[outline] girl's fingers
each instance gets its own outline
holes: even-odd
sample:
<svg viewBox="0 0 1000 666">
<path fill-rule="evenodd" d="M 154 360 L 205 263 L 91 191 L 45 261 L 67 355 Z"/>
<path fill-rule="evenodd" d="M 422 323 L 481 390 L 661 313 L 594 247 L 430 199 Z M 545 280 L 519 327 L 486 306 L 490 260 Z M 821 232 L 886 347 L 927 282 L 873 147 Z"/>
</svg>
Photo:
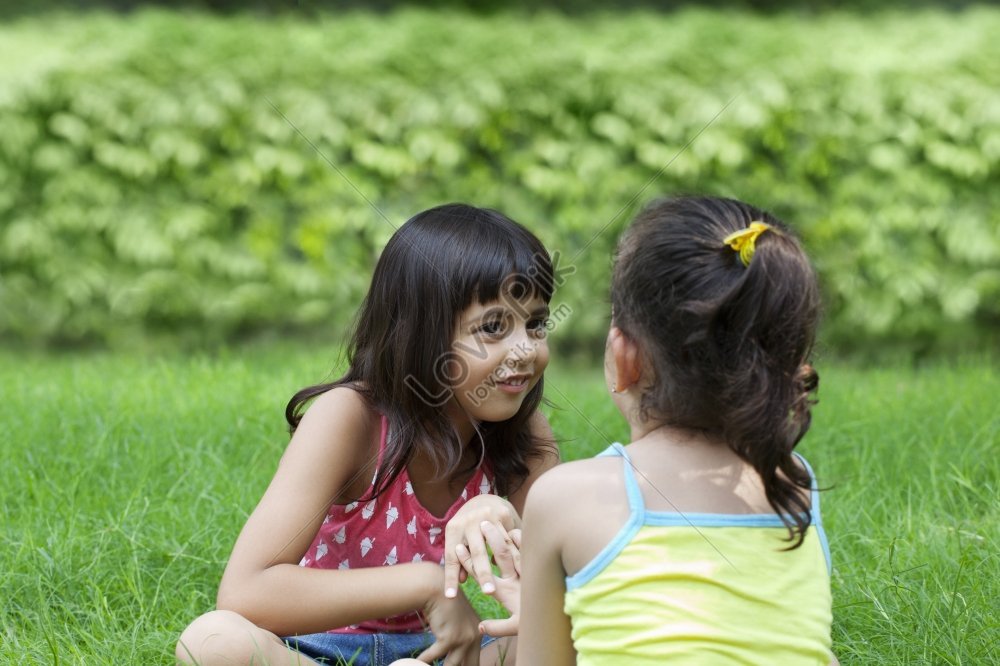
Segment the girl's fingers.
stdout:
<svg viewBox="0 0 1000 666">
<path fill-rule="evenodd" d="M 461 566 L 460 573 L 460 581 L 463 573 L 467 576 L 467 570 L 472 568 L 472 557 L 470 552 L 466 546 L 462 542 L 455 547 L 456 560 L 457 559 Z"/>
<path fill-rule="evenodd" d="M 446 598 L 454 598 L 457 594 L 458 586 L 465 581 L 467 576 L 465 571 L 467 564 L 459 560 L 458 553 L 458 547 L 466 542 L 469 537 L 468 533 L 475 531 L 464 529 L 464 522 L 452 521 L 446 526 L 445 533 L 444 593 Z M 467 567 L 472 567 L 470 562 Z"/>
<path fill-rule="evenodd" d="M 437 660 L 443 658 L 448 652 L 440 642 L 436 642 L 418 655 L 417 660 L 426 664 L 432 664 Z"/>
<path fill-rule="evenodd" d="M 450 650 L 445 650 L 441 648 L 434 650 L 440 643 L 436 643 L 416 657 L 420 661 L 428 664 L 432 664 L 438 659 L 442 659 L 444 666 L 478 666 L 479 661 L 478 646 L 475 651 L 463 649 L 456 647 Z"/>
<path fill-rule="evenodd" d="M 483 590 L 488 593 L 492 591 L 492 571 L 490 557 L 482 534 L 478 526 L 463 532 L 449 529 L 445 548 L 444 593 L 447 598 L 454 598 L 457 594 L 458 586 L 466 580 L 468 575 L 472 575 Z"/>
<path fill-rule="evenodd" d="M 432 664 L 439 659 L 444 661 L 445 666 L 464 666 L 467 664 L 478 664 L 478 645 L 474 651 L 461 648 L 453 645 L 451 650 L 447 649 L 440 641 L 437 641 L 421 653 L 417 658 L 418 661 L 427 664 Z"/>
<path fill-rule="evenodd" d="M 519 576 L 520 568 L 520 550 L 515 544 L 514 539 L 503 528 L 484 521 L 480 526 L 483 534 L 493 553 L 494 559 L 499 569 L 502 578 L 511 578 Z"/>
<path fill-rule="evenodd" d="M 492 619 L 482 621 L 479 626 L 481 633 L 494 637 L 515 636 L 518 634 L 519 624 L 517 617 L 512 617 L 504 619 Z"/>
<path fill-rule="evenodd" d="M 447 599 L 456 597 L 460 581 L 460 573 L 462 566 L 458 560 L 457 547 L 450 544 L 446 540 L 444 574 L 444 595 Z"/>
<path fill-rule="evenodd" d="M 445 529 L 444 591 L 446 598 L 453 598 L 457 595 L 458 587 L 470 574 L 487 591 L 492 584 L 492 571 L 490 558 L 480 526 L 481 521 L 490 521 L 503 531 L 513 529 L 519 522 L 519 517 L 511 504 L 505 499 L 492 495 L 480 495 L 470 499 L 448 523 Z M 458 546 L 463 544 L 471 557 L 461 561 L 458 556 Z"/>
<path fill-rule="evenodd" d="M 489 594 L 494 591 L 493 574 L 490 557 L 486 547 L 484 535 L 478 531 L 469 537 L 467 544 L 460 544 L 456 548 L 459 553 L 459 560 L 466 571 L 475 578 L 483 592 Z"/>
<path fill-rule="evenodd" d="M 470 540 L 469 534 L 461 531 L 457 529 L 448 529 L 445 547 L 444 594 L 446 598 L 454 598 L 457 594 L 459 585 L 464 583 L 470 573 L 475 575 L 474 562 L 466 542 Z M 482 540 L 482 536 L 476 531 L 472 531 L 472 541 Z"/>
<path fill-rule="evenodd" d="M 489 569 L 489 560 L 486 558 L 486 566 L 488 573 L 482 576 L 476 573 L 476 563 L 468 547 L 464 543 L 460 543 L 446 554 L 445 575 L 445 589 L 444 594 L 446 598 L 453 598 L 457 596 L 458 586 L 466 581 L 470 572 L 474 575 L 481 587 L 490 587 L 490 590 L 483 589 L 488 592 L 492 589 L 492 569 Z"/>
<path fill-rule="evenodd" d="M 520 549 L 521 529 L 514 529 L 508 532 L 503 525 L 483 520 L 476 530 L 470 530 L 464 533 L 453 532 L 449 535 L 452 541 L 457 543 L 451 548 L 446 548 L 445 559 L 445 597 L 452 598 L 457 595 L 458 588 L 471 574 L 485 594 L 493 594 L 496 589 L 490 554 L 487 544 L 493 553 L 493 558 L 500 570 L 500 575 L 505 578 L 520 576 Z"/>
<path fill-rule="evenodd" d="M 514 544 L 518 550 L 518 556 L 516 557 L 514 562 L 516 571 L 519 576 L 521 575 L 521 564 L 520 551 L 522 548 L 522 531 L 519 527 L 509 531 L 509 534 Z"/>
</svg>

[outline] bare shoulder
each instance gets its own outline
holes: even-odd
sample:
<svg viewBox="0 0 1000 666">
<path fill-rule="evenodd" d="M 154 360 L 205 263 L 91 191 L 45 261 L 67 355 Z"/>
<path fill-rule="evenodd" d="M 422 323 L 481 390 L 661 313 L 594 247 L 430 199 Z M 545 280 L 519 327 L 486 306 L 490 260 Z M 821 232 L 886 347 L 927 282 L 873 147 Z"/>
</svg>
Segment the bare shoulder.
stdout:
<svg viewBox="0 0 1000 666">
<path fill-rule="evenodd" d="M 308 407 L 294 433 L 282 460 L 283 464 L 290 458 L 307 458 L 312 465 L 323 465 L 328 462 L 335 462 L 337 467 L 355 468 L 370 458 L 380 427 L 378 416 L 358 392 L 348 387 L 342 386 L 333 388 L 317 397 Z"/>
<path fill-rule="evenodd" d="M 598 456 L 563 463 L 545 475 L 543 478 L 550 478 L 557 482 L 577 478 L 594 475 L 605 475 L 616 469 L 620 470 L 622 465 L 622 459 L 615 456 Z"/>
<path fill-rule="evenodd" d="M 597 555 L 621 528 L 630 515 L 624 483 L 622 459 L 616 456 L 603 456 L 563 464 L 543 474 L 529 492 L 525 516 L 525 542 L 530 537 L 539 537 L 559 554 L 563 570 L 566 574 L 573 575 Z"/>
<path fill-rule="evenodd" d="M 337 386 L 317 396 L 307 408 L 303 416 L 302 423 L 311 420 L 333 417 L 345 420 L 345 425 L 351 425 L 360 426 L 371 420 L 372 411 L 364 397 L 357 391 L 347 386 Z"/>
<path fill-rule="evenodd" d="M 529 502 L 552 506 L 564 503 L 577 505 L 581 502 L 595 496 L 595 490 L 607 488 L 609 484 L 613 486 L 621 486 L 621 471 L 622 463 L 620 457 L 604 456 L 563 463 L 547 471 L 536 481 L 529 494 Z"/>
</svg>

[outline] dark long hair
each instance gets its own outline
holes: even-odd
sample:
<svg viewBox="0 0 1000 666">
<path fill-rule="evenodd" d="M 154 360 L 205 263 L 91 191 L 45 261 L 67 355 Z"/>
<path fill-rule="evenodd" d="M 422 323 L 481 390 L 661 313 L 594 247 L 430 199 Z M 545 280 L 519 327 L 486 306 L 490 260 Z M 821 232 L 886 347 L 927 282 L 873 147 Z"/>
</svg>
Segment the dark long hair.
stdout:
<svg viewBox="0 0 1000 666">
<path fill-rule="evenodd" d="M 515 286 L 515 299 L 527 294 L 550 302 L 553 288 L 553 270 L 549 253 L 532 233 L 499 212 L 461 204 L 445 204 L 417 214 L 402 225 L 387 243 L 376 265 L 369 290 L 357 315 L 347 351 L 349 367 L 345 374 L 333 382 L 306 387 L 295 394 L 286 407 L 286 419 L 294 432 L 309 400 L 334 387 L 348 385 L 358 391 L 374 410 L 386 415 L 390 425 L 383 466 L 378 470 L 374 488 L 379 493 L 389 486 L 419 449 L 434 461 L 442 479 L 470 471 L 460 469 L 465 442 L 459 441 L 443 407 L 452 395 L 444 365 L 448 359 L 457 318 L 475 300 L 482 304 L 500 298 Z M 539 442 L 533 441 L 527 424 L 543 397 L 543 382 L 541 378 L 511 420 L 477 425 L 483 439 L 484 459 L 492 468 L 501 495 L 513 491 L 527 475 L 529 458 L 540 455 Z"/>
<path fill-rule="evenodd" d="M 642 398 L 641 409 L 678 426 L 699 429 L 720 437 L 760 474 L 768 502 L 788 527 L 794 547 L 799 546 L 810 523 L 809 506 L 801 491 L 810 487 L 809 474 L 793 460 L 792 451 L 809 428 L 813 392 L 818 388 L 818 376 L 809 363 L 820 312 L 819 288 L 812 266 L 791 230 L 771 214 L 736 200 L 704 197 L 681 197 L 653 202 L 641 212 L 621 240 L 617 254 L 611 294 L 614 324 L 641 342 L 656 379 Z M 722 242 L 727 235 L 744 229 L 755 220 L 771 226 L 756 239 L 756 252 L 745 266 L 738 253 Z"/>
</svg>

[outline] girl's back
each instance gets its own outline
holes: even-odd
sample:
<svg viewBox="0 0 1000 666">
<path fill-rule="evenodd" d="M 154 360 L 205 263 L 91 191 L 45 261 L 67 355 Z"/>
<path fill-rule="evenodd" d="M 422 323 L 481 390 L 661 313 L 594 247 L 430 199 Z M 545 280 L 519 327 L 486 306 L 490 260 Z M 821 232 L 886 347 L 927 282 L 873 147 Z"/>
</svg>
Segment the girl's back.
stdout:
<svg viewBox="0 0 1000 666">
<path fill-rule="evenodd" d="M 551 516 L 559 515 L 556 506 L 565 504 L 564 518 L 551 526 L 564 534 L 562 555 L 566 574 L 565 611 L 572 621 L 572 636 L 579 664 L 602 663 L 704 663 L 710 654 L 712 663 L 828 663 L 830 614 L 828 565 L 817 500 L 813 497 L 812 524 L 801 547 L 788 551 L 788 530 L 768 505 L 756 472 L 727 449 L 709 446 L 664 446 L 662 442 L 641 441 L 627 447 L 614 445 L 598 458 L 565 465 L 546 476 L 534 492 L 545 493 Z M 584 485 L 601 491 L 581 498 L 571 491 Z"/>
</svg>

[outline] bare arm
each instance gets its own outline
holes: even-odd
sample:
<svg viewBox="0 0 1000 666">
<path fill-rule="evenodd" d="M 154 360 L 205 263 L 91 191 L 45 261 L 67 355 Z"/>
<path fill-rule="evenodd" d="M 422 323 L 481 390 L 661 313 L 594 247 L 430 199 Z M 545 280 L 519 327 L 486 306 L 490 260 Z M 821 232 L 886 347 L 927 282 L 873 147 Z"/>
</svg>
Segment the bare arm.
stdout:
<svg viewBox="0 0 1000 666">
<path fill-rule="evenodd" d="M 265 494 L 248 519 L 236 543 L 221 582 L 217 602 L 218 608 L 236 611 L 254 623 L 277 634 L 318 632 L 372 618 L 390 616 L 423 607 L 441 589 L 442 570 L 432 562 L 342 571 L 304 568 L 297 564 L 312 541 L 330 504 L 343 493 L 356 473 L 371 474 L 365 463 L 371 459 L 374 417 L 357 393 L 347 388 L 336 388 L 319 397 L 309 408 L 296 431 Z"/>
<path fill-rule="evenodd" d="M 573 666 L 576 662 L 576 654 L 572 643 L 570 618 L 563 612 L 566 573 L 562 561 L 562 551 L 565 540 L 566 523 L 562 514 L 570 509 L 566 500 L 575 490 L 568 482 L 571 478 L 557 471 L 537 481 L 531 491 L 524 511 L 520 619 L 520 628 L 518 640 L 517 663 L 523 666 L 533 666 L 538 664 Z"/>
</svg>

